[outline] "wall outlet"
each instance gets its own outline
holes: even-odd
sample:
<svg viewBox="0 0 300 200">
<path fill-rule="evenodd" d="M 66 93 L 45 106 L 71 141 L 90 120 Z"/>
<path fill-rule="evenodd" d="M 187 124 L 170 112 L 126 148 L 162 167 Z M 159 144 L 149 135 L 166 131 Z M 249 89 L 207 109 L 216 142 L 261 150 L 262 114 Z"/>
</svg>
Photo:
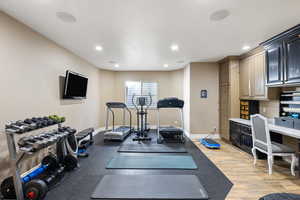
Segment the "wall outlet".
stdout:
<svg viewBox="0 0 300 200">
<path fill-rule="evenodd" d="M 217 130 L 217 128 L 215 126 L 213 129 L 213 134 L 216 134 Z"/>
<path fill-rule="evenodd" d="M 262 112 L 265 113 L 266 111 L 266 107 L 262 107 Z"/>
</svg>

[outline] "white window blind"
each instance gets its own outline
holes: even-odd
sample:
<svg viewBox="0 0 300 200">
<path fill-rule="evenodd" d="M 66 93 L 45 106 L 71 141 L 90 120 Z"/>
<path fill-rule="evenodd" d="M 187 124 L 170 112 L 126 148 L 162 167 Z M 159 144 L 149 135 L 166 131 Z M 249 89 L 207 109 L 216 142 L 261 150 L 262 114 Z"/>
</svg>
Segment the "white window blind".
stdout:
<svg viewBox="0 0 300 200">
<path fill-rule="evenodd" d="M 151 96 L 152 100 L 152 105 L 151 103 L 150 107 L 155 108 L 157 104 L 157 95 L 158 84 L 155 82 L 150 82 L 132 81 L 127 81 L 125 85 L 126 89 L 126 94 L 125 101 L 127 106 L 131 108 L 135 106 L 133 105 L 132 100 L 134 94 L 135 96 L 135 97 L 152 95 Z M 147 104 L 149 103 L 150 99 L 150 97 L 148 97 L 147 100 Z M 134 99 L 134 102 L 136 102 L 136 99 Z"/>
<path fill-rule="evenodd" d="M 126 94 L 125 101 L 126 105 L 130 108 L 134 107 L 132 100 L 134 94 L 135 95 L 141 95 L 141 82 L 133 81 L 127 81 L 126 84 Z"/>
</svg>

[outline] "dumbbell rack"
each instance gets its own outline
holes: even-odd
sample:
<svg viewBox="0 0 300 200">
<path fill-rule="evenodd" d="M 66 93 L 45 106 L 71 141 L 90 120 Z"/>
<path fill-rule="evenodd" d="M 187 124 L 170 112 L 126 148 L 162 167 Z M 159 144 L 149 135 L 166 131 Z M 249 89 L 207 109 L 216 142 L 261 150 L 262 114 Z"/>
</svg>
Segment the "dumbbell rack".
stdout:
<svg viewBox="0 0 300 200">
<path fill-rule="evenodd" d="M 7 143 L 9 151 L 10 163 L 11 168 L 13 177 L 15 190 L 16 194 L 17 200 L 24 200 L 24 195 L 22 183 L 21 178 L 20 169 L 19 165 L 22 160 L 26 154 L 32 154 L 35 152 L 29 152 L 21 151 L 23 152 L 19 155 L 18 156 L 15 140 L 15 134 L 21 134 L 11 129 L 5 129 L 5 131 L 7 139 Z M 61 127 L 61 123 L 57 123 L 49 126 L 46 127 L 48 127 L 56 125 L 58 125 L 58 129 L 59 128 Z M 34 130 L 26 132 L 27 133 L 31 132 Z M 45 127 L 43 127 L 43 128 L 47 128 Z M 39 129 L 34 129 L 37 130 Z"/>
</svg>

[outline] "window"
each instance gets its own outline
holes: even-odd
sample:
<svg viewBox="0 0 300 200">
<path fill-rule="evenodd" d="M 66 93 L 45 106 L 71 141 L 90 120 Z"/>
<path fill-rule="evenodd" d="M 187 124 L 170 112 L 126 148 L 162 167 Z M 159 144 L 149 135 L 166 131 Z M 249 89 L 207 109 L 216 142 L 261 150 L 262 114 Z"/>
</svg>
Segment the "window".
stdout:
<svg viewBox="0 0 300 200">
<path fill-rule="evenodd" d="M 151 103 L 150 108 L 156 108 L 157 102 L 157 83 L 155 82 L 150 82 L 132 81 L 126 81 L 125 85 L 126 89 L 126 95 L 125 100 L 126 104 L 129 108 L 133 108 L 134 106 L 132 100 L 133 96 L 135 96 L 136 97 L 146 95 L 144 96 L 151 95 L 152 101 L 152 105 Z M 147 104 L 150 100 L 150 97 L 147 98 Z M 136 101 L 136 99 L 133 100 Z"/>
</svg>

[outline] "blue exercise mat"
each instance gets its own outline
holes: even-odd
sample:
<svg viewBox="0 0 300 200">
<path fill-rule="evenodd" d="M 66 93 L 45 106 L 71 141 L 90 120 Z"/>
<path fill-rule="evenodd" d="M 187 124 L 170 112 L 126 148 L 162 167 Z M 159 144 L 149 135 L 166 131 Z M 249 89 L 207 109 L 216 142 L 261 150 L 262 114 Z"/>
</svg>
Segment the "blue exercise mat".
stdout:
<svg viewBox="0 0 300 200">
<path fill-rule="evenodd" d="M 185 155 L 175 155 L 171 156 L 161 155 L 152 155 L 134 156 L 122 155 L 118 155 L 111 160 L 106 167 L 108 169 L 197 169 L 197 166 L 192 157 L 193 156 Z"/>
</svg>

